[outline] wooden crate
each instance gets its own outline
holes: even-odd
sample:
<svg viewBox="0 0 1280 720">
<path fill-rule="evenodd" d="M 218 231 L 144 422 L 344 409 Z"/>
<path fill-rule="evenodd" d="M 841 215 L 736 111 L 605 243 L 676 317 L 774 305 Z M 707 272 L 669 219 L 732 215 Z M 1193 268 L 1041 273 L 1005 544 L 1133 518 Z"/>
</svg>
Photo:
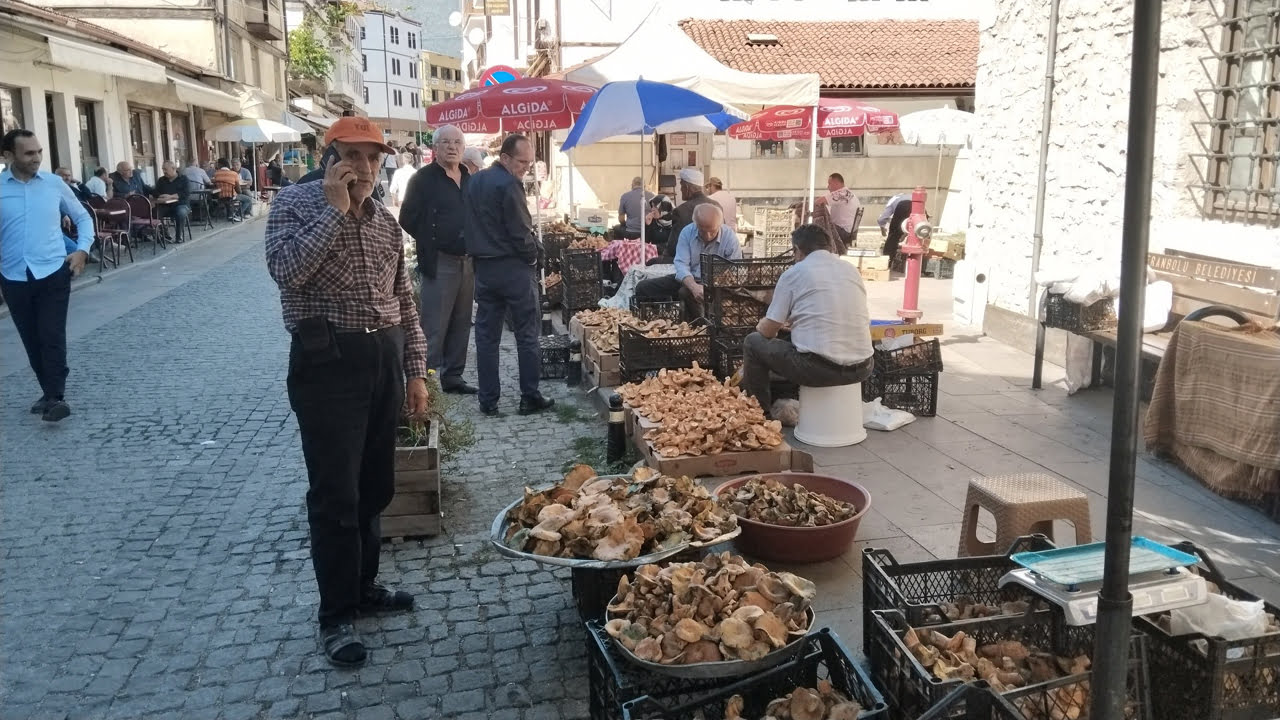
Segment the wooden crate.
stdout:
<svg viewBox="0 0 1280 720">
<path fill-rule="evenodd" d="M 617 353 L 603 353 L 598 349 L 594 343 L 588 340 L 584 345 L 584 356 L 590 359 L 602 373 L 614 373 L 620 370 L 620 355 Z"/>
<path fill-rule="evenodd" d="M 621 374 L 619 369 L 603 370 L 588 356 L 584 353 L 583 360 L 583 371 L 587 386 L 593 388 L 611 388 L 621 385 Z M 618 358 L 616 356 L 603 356 L 608 357 Z"/>
<path fill-rule="evenodd" d="M 885 270 L 889 270 L 890 258 L 886 255 L 868 255 L 854 256 L 846 255 L 841 258 L 861 271 L 873 270 L 871 271 Z"/>
<path fill-rule="evenodd" d="M 792 448 L 785 440 L 776 448 L 768 450 L 719 453 L 715 455 L 689 456 L 670 458 L 657 454 L 652 444 L 643 437 L 646 431 L 654 426 L 645 427 L 639 422 L 634 422 L 631 436 L 633 444 L 649 466 L 666 475 L 678 477 L 729 476 L 751 473 L 767 473 L 791 471 L 813 472 L 813 460 L 809 454 Z"/>
<path fill-rule="evenodd" d="M 439 425 L 431 423 L 426 447 L 398 447 L 395 452 L 395 497 L 381 515 L 381 537 L 385 540 L 390 538 L 434 536 L 442 533 L 441 498 L 439 460 Z"/>
<path fill-rule="evenodd" d="M 865 282 L 886 282 L 891 280 L 891 272 L 887 268 L 882 270 L 864 269 L 858 270 Z"/>
</svg>

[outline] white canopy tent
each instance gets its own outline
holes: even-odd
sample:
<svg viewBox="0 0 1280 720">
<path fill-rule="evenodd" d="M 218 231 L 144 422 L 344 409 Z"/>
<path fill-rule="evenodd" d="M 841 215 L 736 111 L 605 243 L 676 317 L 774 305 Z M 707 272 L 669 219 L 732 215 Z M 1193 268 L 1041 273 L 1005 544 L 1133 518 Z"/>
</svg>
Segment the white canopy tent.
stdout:
<svg viewBox="0 0 1280 720">
<path fill-rule="evenodd" d="M 795 74 L 762 74 L 740 71 L 725 66 L 695 43 L 677 24 L 665 7 L 666 3 L 658 1 L 648 15 L 625 41 L 605 56 L 565 74 L 565 79 L 597 87 L 613 81 L 633 80 L 642 75 L 645 79 L 674 85 L 694 91 L 708 98 L 730 106 L 779 105 L 813 106 L 818 103 L 820 81 L 817 73 Z"/>
</svg>

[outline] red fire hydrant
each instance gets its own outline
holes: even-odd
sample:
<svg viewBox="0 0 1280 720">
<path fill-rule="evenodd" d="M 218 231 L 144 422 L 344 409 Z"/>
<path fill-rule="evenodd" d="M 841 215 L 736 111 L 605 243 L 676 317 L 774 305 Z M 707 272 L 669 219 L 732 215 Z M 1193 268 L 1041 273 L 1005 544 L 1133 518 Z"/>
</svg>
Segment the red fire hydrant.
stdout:
<svg viewBox="0 0 1280 720">
<path fill-rule="evenodd" d="M 927 218 L 926 209 L 926 190 L 922 186 L 916 188 L 912 195 L 912 208 L 910 216 L 905 222 L 906 239 L 899 249 L 906 257 L 904 298 L 903 307 L 897 311 L 898 316 L 907 321 L 920 319 L 923 314 L 919 307 L 919 290 L 923 258 L 933 229 Z"/>
</svg>

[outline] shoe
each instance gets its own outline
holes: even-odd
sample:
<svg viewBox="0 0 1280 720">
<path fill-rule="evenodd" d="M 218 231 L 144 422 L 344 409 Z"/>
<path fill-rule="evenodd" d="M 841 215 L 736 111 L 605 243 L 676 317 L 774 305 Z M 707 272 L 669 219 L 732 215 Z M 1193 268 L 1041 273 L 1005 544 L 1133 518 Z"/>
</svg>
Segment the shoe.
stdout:
<svg viewBox="0 0 1280 720">
<path fill-rule="evenodd" d="M 501 417 L 501 413 L 497 406 L 487 407 L 480 405 L 480 412 L 484 415 L 490 417 Z"/>
<path fill-rule="evenodd" d="M 57 422 L 71 415 L 71 410 L 68 404 L 62 400 L 50 400 L 42 413 L 42 420 L 49 422 Z"/>
<path fill-rule="evenodd" d="M 414 597 L 406 591 L 394 591 L 379 583 L 374 582 L 365 585 L 362 590 L 359 609 L 362 614 L 379 614 L 400 612 L 412 610 L 414 606 Z"/>
<path fill-rule="evenodd" d="M 365 663 L 368 655 L 367 651 L 351 623 L 341 623 L 327 626 L 320 626 L 320 642 L 324 653 L 329 662 L 336 667 L 349 668 L 359 667 Z"/>
<path fill-rule="evenodd" d="M 554 407 L 555 403 L 554 399 L 545 398 L 539 394 L 522 398 L 519 407 L 519 415 L 529 415 L 544 411 Z"/>
<path fill-rule="evenodd" d="M 50 402 L 47 397 L 42 397 L 34 403 L 30 408 L 30 413 L 32 414 L 43 415 L 47 408 Z"/>
<path fill-rule="evenodd" d="M 232 217 L 231 219 L 230 217 L 230 222 L 234 223 L 238 223 L 242 222 L 240 218 Z"/>
<path fill-rule="evenodd" d="M 443 391 L 450 394 L 469 395 L 475 395 L 479 392 L 476 387 L 469 385 L 464 382 L 459 383 L 443 387 Z"/>
</svg>

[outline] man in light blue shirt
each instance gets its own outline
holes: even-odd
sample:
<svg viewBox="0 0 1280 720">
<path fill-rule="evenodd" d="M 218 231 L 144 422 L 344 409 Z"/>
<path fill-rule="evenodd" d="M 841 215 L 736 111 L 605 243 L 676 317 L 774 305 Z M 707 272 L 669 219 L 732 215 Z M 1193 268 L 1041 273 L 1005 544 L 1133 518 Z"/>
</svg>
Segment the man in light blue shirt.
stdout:
<svg viewBox="0 0 1280 720">
<path fill-rule="evenodd" d="M 723 221 L 723 212 L 717 203 L 706 203 L 695 207 L 693 214 L 693 222 L 683 228 L 678 236 L 674 261 L 675 275 L 649 279 L 636 284 L 635 299 L 643 302 L 680 300 L 684 302 L 687 317 L 694 318 L 703 316 L 704 288 L 701 282 L 701 260 L 704 253 L 731 259 L 741 259 L 741 248 L 736 235 Z"/>
<path fill-rule="evenodd" d="M 0 174 L 0 287 L 43 393 L 30 410 L 50 422 L 59 421 L 72 414 L 64 396 L 68 368 L 66 361 L 66 326 L 71 278 L 83 271 L 94 236 L 93 220 L 63 180 L 53 173 L 39 171 L 44 151 L 34 133 L 19 128 L 4 135 L 0 147 L 7 169 Z M 69 253 L 60 222 L 63 214 L 71 218 L 76 228 L 76 247 Z"/>
</svg>

